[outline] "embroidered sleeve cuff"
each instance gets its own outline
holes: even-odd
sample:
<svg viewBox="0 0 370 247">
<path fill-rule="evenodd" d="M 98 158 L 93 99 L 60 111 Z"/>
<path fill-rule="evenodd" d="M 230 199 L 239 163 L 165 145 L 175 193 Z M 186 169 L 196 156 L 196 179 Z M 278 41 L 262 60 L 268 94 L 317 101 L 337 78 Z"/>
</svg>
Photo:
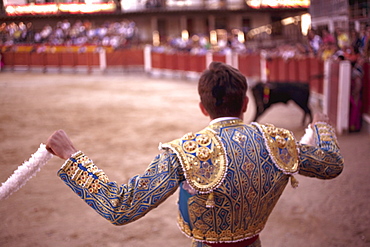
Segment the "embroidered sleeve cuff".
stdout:
<svg viewBox="0 0 370 247">
<path fill-rule="evenodd" d="M 60 170 L 65 173 L 78 185 L 89 190 L 90 193 L 97 193 L 101 186 L 99 183 L 100 181 L 105 183 L 109 182 L 109 180 L 105 173 L 96 166 L 94 164 L 82 151 L 78 151 L 65 161 Z"/>
<path fill-rule="evenodd" d="M 330 125 L 324 122 L 317 122 L 313 127 L 315 134 L 316 140 L 320 146 L 328 148 L 333 145 L 334 143 L 336 147 L 338 147 L 337 143 L 337 139 L 334 128 Z"/>
</svg>

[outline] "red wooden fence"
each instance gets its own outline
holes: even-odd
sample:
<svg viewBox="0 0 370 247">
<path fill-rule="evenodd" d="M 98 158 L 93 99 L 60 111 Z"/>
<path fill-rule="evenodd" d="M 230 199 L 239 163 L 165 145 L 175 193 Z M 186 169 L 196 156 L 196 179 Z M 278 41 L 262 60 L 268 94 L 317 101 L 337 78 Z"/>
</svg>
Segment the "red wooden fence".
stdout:
<svg viewBox="0 0 370 247">
<path fill-rule="evenodd" d="M 19 48 L 8 48 L 0 47 L 2 52 L 3 60 L 6 67 L 13 69 L 17 67 L 24 67 L 28 69 L 39 67 L 45 70 L 52 67 L 59 69 L 67 67 L 73 68 L 86 67 L 90 71 L 94 68 L 101 66 L 101 55 L 96 48 L 90 47 L 81 52 L 81 49 L 73 48 L 63 48 L 59 47 L 39 52 L 33 46 Z M 267 59 L 266 64 L 268 81 L 283 81 L 310 82 L 311 90 L 319 94 L 323 94 L 323 86 L 324 62 L 318 58 L 311 57 L 303 58 L 294 58 L 286 60 L 279 58 Z M 205 70 L 207 65 L 207 59 L 206 55 L 194 55 L 182 52 L 176 53 L 161 53 L 151 52 L 151 62 L 152 68 L 186 72 L 190 71 L 199 73 Z M 145 59 L 143 49 L 131 49 L 115 50 L 107 49 L 105 55 L 105 63 L 108 68 L 116 66 L 124 68 L 131 66 L 139 66 L 144 67 Z M 247 77 L 261 77 L 261 58 L 260 54 L 237 54 L 237 68 Z M 363 98 L 363 112 L 370 115 L 370 62 L 364 65 Z M 213 61 L 227 62 L 224 54 L 216 53 L 211 55 Z M 332 80 L 338 79 L 338 70 L 337 65 L 333 65 L 331 76 Z M 331 83 L 330 94 L 333 98 L 330 100 L 335 100 L 335 83 Z M 330 101 L 330 107 L 335 107 L 335 103 Z"/>
<path fill-rule="evenodd" d="M 25 66 L 28 70 L 34 67 L 40 67 L 46 70 L 49 68 L 56 68 L 60 69 L 63 67 L 68 67 L 87 66 L 89 70 L 94 66 L 99 66 L 99 54 L 90 52 L 82 53 L 62 52 L 50 53 L 24 52 L 11 51 L 3 53 L 3 59 L 5 66 L 9 67 L 13 70 L 18 66 Z"/>
<path fill-rule="evenodd" d="M 368 113 L 366 114 L 370 115 L 370 63 L 365 63 L 364 66 L 364 71 L 363 84 L 362 95 L 363 109 L 363 113 Z"/>
<path fill-rule="evenodd" d="M 267 73 L 267 77 L 268 81 L 279 81 L 302 82 L 310 84 L 311 91 L 321 94 L 323 93 L 323 83 L 324 67 L 324 63 L 321 59 L 317 58 L 312 58 L 308 57 L 304 58 L 300 58 L 284 59 L 280 57 L 272 58 L 266 60 Z"/>
<path fill-rule="evenodd" d="M 260 77 L 261 75 L 261 56 L 258 54 L 240 54 L 242 55 L 238 55 L 238 65 L 240 72 L 249 77 Z"/>
<path fill-rule="evenodd" d="M 334 62 L 332 63 L 331 63 L 329 79 L 329 88 L 328 108 L 328 116 L 330 119 L 332 124 L 335 126 L 337 122 L 338 117 L 337 114 L 338 103 L 339 83 L 339 70 L 340 66 L 339 62 Z"/>
</svg>

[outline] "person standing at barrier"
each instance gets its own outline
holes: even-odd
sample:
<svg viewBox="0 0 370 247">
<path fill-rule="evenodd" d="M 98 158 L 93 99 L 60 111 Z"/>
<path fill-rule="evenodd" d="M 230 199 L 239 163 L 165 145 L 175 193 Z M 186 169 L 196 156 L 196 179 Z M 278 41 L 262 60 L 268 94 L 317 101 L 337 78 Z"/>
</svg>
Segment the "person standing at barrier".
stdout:
<svg viewBox="0 0 370 247">
<path fill-rule="evenodd" d="M 307 36 L 308 38 L 310 51 L 314 54 L 312 55 L 317 55 L 317 54 L 319 51 L 322 44 L 322 38 L 317 34 L 315 30 L 309 30 L 309 32 Z"/>
<path fill-rule="evenodd" d="M 352 64 L 351 77 L 350 111 L 349 126 L 349 132 L 357 132 L 361 130 L 362 124 L 362 88 L 364 72 L 363 70 L 364 58 L 360 55 L 354 63 Z"/>
<path fill-rule="evenodd" d="M 63 130 L 58 130 L 49 137 L 46 143 L 47 150 L 65 161 L 58 173 L 61 179 L 91 207 L 100 215 L 115 225 L 125 225 L 142 217 L 151 210 L 158 206 L 179 188 L 178 211 L 178 224 L 181 231 L 192 239 L 192 246 L 201 247 L 211 246 L 254 247 L 261 246 L 259 235 L 263 229 L 271 212 L 289 181 L 295 188 L 297 185 L 296 174 L 323 179 L 335 178 L 341 173 L 344 165 L 334 130 L 328 123 L 327 116 L 320 114 L 316 114 L 312 123 L 307 130 L 306 134 L 299 143 L 290 131 L 267 124 L 253 123 L 249 124 L 243 123 L 243 115 L 247 109 L 248 102 L 246 78 L 235 68 L 220 62 L 212 62 L 199 79 L 198 90 L 200 97 L 200 109 L 211 121 L 207 127 L 195 133 L 190 132 L 180 138 L 160 145 L 161 153 L 156 156 L 142 174 L 133 177 L 124 185 L 109 180 L 108 176 L 84 153 L 75 148 L 71 140 Z"/>
<path fill-rule="evenodd" d="M 0 71 L 2 71 L 5 64 L 3 60 L 3 55 L 0 51 Z"/>
</svg>

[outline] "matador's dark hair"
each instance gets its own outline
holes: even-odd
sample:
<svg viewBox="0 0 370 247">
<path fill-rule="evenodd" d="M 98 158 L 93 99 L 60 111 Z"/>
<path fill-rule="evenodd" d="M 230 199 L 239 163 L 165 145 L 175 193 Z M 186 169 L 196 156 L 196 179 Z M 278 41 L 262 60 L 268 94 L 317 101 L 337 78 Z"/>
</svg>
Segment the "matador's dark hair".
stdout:
<svg viewBox="0 0 370 247">
<path fill-rule="evenodd" d="M 207 70 L 203 72 L 203 73 L 199 80 L 198 87 L 198 92 L 202 103 L 212 119 L 229 116 L 237 117 L 240 116 L 248 87 L 245 76 L 241 74 L 241 72 L 229 65 L 219 62 L 212 62 Z"/>
</svg>

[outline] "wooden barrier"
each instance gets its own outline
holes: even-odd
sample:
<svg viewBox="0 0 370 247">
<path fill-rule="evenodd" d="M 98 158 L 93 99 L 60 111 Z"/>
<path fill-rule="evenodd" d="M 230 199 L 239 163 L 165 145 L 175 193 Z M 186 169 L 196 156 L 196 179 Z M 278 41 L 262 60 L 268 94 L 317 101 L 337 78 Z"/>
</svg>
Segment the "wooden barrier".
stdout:
<svg viewBox="0 0 370 247">
<path fill-rule="evenodd" d="M 286 60 L 280 57 L 268 59 L 266 63 L 268 73 L 267 77 L 268 81 L 285 81 L 306 82 L 310 83 L 311 92 L 312 91 L 319 94 L 323 94 L 323 83 L 324 67 L 324 63 L 321 59 L 308 57 L 306 58 L 294 58 Z"/>
<path fill-rule="evenodd" d="M 69 52 L 61 52 L 59 57 L 60 61 L 59 65 L 63 67 L 68 67 L 75 68 L 77 64 L 76 59 L 77 53 Z"/>
<path fill-rule="evenodd" d="M 2 57 L 4 64 L 4 66 L 8 66 L 12 68 L 13 70 L 14 64 L 14 57 L 15 53 L 11 51 L 9 52 L 4 52 L 2 53 Z"/>
<path fill-rule="evenodd" d="M 196 72 L 203 72 L 206 68 L 206 56 L 204 55 L 190 55 L 189 58 L 190 63 L 189 66 L 189 71 Z"/>
<path fill-rule="evenodd" d="M 329 85 L 329 93 L 327 101 L 328 101 L 328 110 L 327 114 L 331 121 L 332 125 L 335 125 L 332 127 L 336 127 L 336 125 L 338 118 L 337 111 L 338 107 L 338 103 L 339 83 L 339 70 L 340 66 L 339 62 L 334 62 L 330 64 Z"/>
<path fill-rule="evenodd" d="M 260 77 L 261 75 L 261 56 L 258 54 L 240 54 L 242 55 L 238 55 L 238 66 L 240 71 L 244 76 L 249 77 Z"/>
<path fill-rule="evenodd" d="M 177 63 L 178 70 L 183 71 L 190 71 L 190 55 L 191 54 L 182 52 L 177 54 Z"/>
<path fill-rule="evenodd" d="M 319 58 L 308 57 L 307 59 L 309 63 L 309 79 L 311 91 L 321 94 L 323 93 L 323 86 L 324 66 L 324 61 Z"/>
<path fill-rule="evenodd" d="M 277 59 L 268 58 L 266 62 L 267 76 L 267 80 L 270 81 L 278 81 L 279 79 L 278 72 L 279 74 L 278 64 L 279 60 Z"/>
<path fill-rule="evenodd" d="M 167 53 L 169 54 L 164 54 L 164 68 L 166 69 L 175 71 L 179 69 L 178 62 L 178 58 L 177 54 L 173 53 Z"/>
<path fill-rule="evenodd" d="M 289 82 L 290 81 L 299 81 L 299 72 L 300 74 L 299 65 L 299 61 L 296 59 L 289 59 L 285 61 L 286 67 L 286 71 L 285 69 L 286 76 Z"/>
<path fill-rule="evenodd" d="M 143 49 L 137 48 L 139 49 L 126 49 L 122 50 L 122 52 L 124 56 L 124 65 L 129 66 L 143 66 L 144 64 L 144 58 Z"/>
<path fill-rule="evenodd" d="M 365 63 L 363 68 L 364 68 L 363 86 L 362 91 L 362 112 L 366 114 L 370 115 L 370 63 Z"/>
<path fill-rule="evenodd" d="M 288 81 L 288 70 L 286 60 L 280 57 L 274 59 L 277 60 L 277 75 L 278 81 Z"/>
<path fill-rule="evenodd" d="M 299 58 L 296 60 L 297 64 L 296 68 L 297 72 L 297 81 L 300 81 L 309 83 L 310 81 L 310 71 L 309 60 L 305 58 Z"/>
<path fill-rule="evenodd" d="M 41 68 L 45 69 L 47 65 L 45 61 L 46 61 L 46 57 L 45 59 L 46 53 L 42 53 L 32 52 L 28 54 L 30 54 L 30 59 L 29 68 L 31 69 L 33 67 L 43 67 Z"/>
<path fill-rule="evenodd" d="M 165 69 L 165 63 L 164 58 L 165 60 L 165 55 L 164 53 L 160 53 L 152 52 L 151 56 L 152 60 L 152 68 L 159 69 Z"/>
<path fill-rule="evenodd" d="M 179 52 L 181 53 L 163 53 L 151 52 L 151 62 L 152 68 L 156 69 L 169 70 L 187 72 L 195 72 L 202 73 L 206 68 L 206 55 L 194 55 L 187 53 Z"/>
<path fill-rule="evenodd" d="M 30 53 L 26 52 L 14 52 L 13 55 L 13 64 L 16 66 L 25 65 L 29 65 L 30 63 Z"/>
<path fill-rule="evenodd" d="M 117 66 L 122 65 L 123 61 L 123 56 L 122 52 L 118 51 L 114 52 L 108 53 L 106 55 L 106 62 L 107 66 Z"/>
<path fill-rule="evenodd" d="M 213 56 L 213 61 L 217 61 L 219 62 L 226 63 L 226 56 L 224 54 L 218 53 L 214 53 Z"/>
<path fill-rule="evenodd" d="M 59 57 L 60 53 L 46 53 L 46 59 L 45 66 L 48 67 L 55 67 L 60 68 L 60 59 Z"/>
<path fill-rule="evenodd" d="M 60 71 L 65 68 L 71 68 L 75 70 L 83 68 L 87 68 L 88 73 L 94 68 L 101 66 L 101 57 L 96 46 L 88 46 L 84 47 L 74 46 L 50 46 L 40 47 L 21 45 L 23 46 L 5 47 L 0 47 L 0 48 L 5 66 L 14 70 L 23 67 L 29 70 L 36 67 L 42 68 L 45 73 L 49 69 L 55 68 Z M 143 49 L 128 49 L 115 51 L 109 48 L 105 48 L 104 67 L 106 63 L 111 66 L 121 66 L 125 67 L 130 66 L 143 66 L 144 62 Z"/>
<path fill-rule="evenodd" d="M 69 67 L 76 68 L 76 66 L 87 66 L 89 71 L 94 66 L 99 66 L 99 57 L 97 53 L 89 53 L 91 52 L 83 53 L 57 52 L 54 53 L 44 52 L 39 53 L 35 52 L 17 52 L 11 51 L 3 53 L 4 62 L 5 66 L 9 67 L 13 70 L 17 67 L 24 67 L 29 70 L 34 67 L 40 67 L 45 71 L 49 69 L 54 68 L 60 70 L 64 67 Z"/>
</svg>

